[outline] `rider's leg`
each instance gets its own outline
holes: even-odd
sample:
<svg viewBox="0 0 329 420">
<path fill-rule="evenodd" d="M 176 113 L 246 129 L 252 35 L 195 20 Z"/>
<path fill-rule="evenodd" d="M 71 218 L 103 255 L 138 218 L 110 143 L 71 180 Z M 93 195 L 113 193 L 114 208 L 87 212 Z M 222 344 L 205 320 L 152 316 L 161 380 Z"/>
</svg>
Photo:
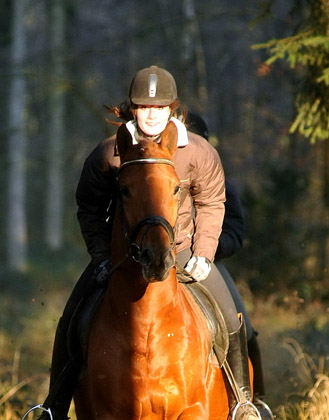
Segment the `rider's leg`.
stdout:
<svg viewBox="0 0 329 420">
<path fill-rule="evenodd" d="M 218 263 L 216 262 L 215 264 L 220 273 L 224 280 L 228 288 L 233 300 L 238 313 L 242 313 L 244 321 L 246 326 L 247 334 L 247 339 L 248 341 L 252 338 L 253 334 L 253 328 L 251 322 L 240 294 L 233 279 L 223 263 L 222 262 Z"/>
<path fill-rule="evenodd" d="M 253 385 L 254 393 L 255 395 L 264 397 L 265 393 L 264 388 L 264 382 L 262 365 L 261 360 L 261 356 L 260 349 L 258 344 L 257 335 L 252 325 L 244 304 L 240 294 L 231 276 L 227 270 L 224 264 L 220 262 L 221 263 L 215 263 L 220 272 L 230 292 L 238 312 L 243 314 L 243 318 L 246 326 L 247 333 L 248 349 L 248 353 L 252 363 L 253 367 L 254 376 Z"/>
<path fill-rule="evenodd" d="M 239 292 L 232 278 L 223 263 L 218 263 L 217 261 L 216 265 L 225 281 L 226 284 L 229 289 L 237 309 L 238 313 L 242 313 L 246 327 L 247 335 L 248 354 L 252 364 L 253 370 L 253 401 L 261 415 L 262 419 L 273 419 L 273 415 L 269 406 L 264 402 L 265 392 L 263 371 L 260 348 L 258 343 L 257 334 L 252 325 Z"/>
<path fill-rule="evenodd" d="M 68 330 L 73 314 L 81 300 L 86 294 L 90 287 L 93 270 L 93 267 L 90 263 L 77 282 L 66 305 L 57 327 L 54 343 L 50 374 L 49 399 L 48 396 L 44 404 L 45 408 L 50 408 L 53 414 L 54 420 L 66 420 L 73 394 L 77 381 L 80 369 L 79 361 L 77 358 L 67 371 L 64 371 L 64 378 L 59 387 L 56 384 L 63 371 L 70 359 L 70 355 L 67 346 Z M 49 413 L 43 412 L 38 420 L 49 420 Z"/>
<path fill-rule="evenodd" d="M 235 380 L 240 390 L 243 395 L 244 399 L 251 400 L 251 391 L 249 375 L 249 365 L 245 327 L 244 323 L 242 324 L 230 292 L 222 276 L 214 264 L 212 264 L 212 268 L 208 277 L 202 283 L 212 295 L 218 304 L 225 320 L 229 335 L 229 340 L 230 344 L 227 359 L 229 363 Z M 186 249 L 177 254 L 177 259 L 181 266 L 185 266 L 191 255 L 190 249 Z M 230 388 L 228 390 L 232 410 L 237 402 Z M 248 415 L 250 419 L 255 418 L 259 418 L 250 413 Z"/>
<path fill-rule="evenodd" d="M 209 291 L 218 304 L 222 312 L 229 333 L 239 330 L 240 322 L 237 316 L 237 310 L 229 290 L 219 272 L 214 264 L 212 264 L 212 268 L 207 279 L 201 282 Z M 177 254 L 176 258 L 181 266 L 184 267 L 191 257 L 191 251 L 187 248 Z"/>
</svg>

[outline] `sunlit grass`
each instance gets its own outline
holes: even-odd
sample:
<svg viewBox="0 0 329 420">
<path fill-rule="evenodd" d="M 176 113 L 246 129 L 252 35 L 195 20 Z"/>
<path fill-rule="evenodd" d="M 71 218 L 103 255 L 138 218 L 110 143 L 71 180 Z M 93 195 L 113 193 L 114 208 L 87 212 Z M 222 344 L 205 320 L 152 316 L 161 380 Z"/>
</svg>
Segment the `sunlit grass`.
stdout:
<svg viewBox="0 0 329 420">
<path fill-rule="evenodd" d="M 290 339 L 285 341 L 284 345 L 291 354 L 294 360 L 296 377 L 300 384 L 301 391 L 288 397 L 288 401 L 285 405 L 280 407 L 278 411 L 278 416 L 283 420 L 325 420 L 329 419 L 329 378 L 325 371 L 326 367 L 324 358 L 320 357 L 317 365 L 309 355 L 305 354 L 300 346 L 295 340 Z"/>
<path fill-rule="evenodd" d="M 279 410 L 281 420 L 325 420 L 329 419 L 329 376 L 317 374 L 317 380 L 313 387 L 304 395 L 300 402 L 287 404 Z"/>
<path fill-rule="evenodd" d="M 21 355 L 20 349 L 17 348 L 13 355 L 12 362 L 3 363 L 0 372 L 0 420 L 14 420 L 21 419 L 24 412 L 26 412 L 32 403 L 32 398 L 40 398 L 43 393 L 43 389 L 45 388 L 45 384 L 48 380 L 48 375 L 41 373 L 37 373 L 29 376 L 21 375 L 20 361 Z"/>
<path fill-rule="evenodd" d="M 49 380 L 49 371 L 54 335 L 57 322 L 66 298 L 66 292 L 47 293 L 37 289 L 37 292 L 18 298 L 11 290 L 1 296 L 0 303 L 2 310 L 0 333 L 0 420 L 16 420 L 21 419 L 24 413 L 34 405 L 42 403 L 47 393 Z M 29 419 L 33 418 L 32 414 Z"/>
</svg>

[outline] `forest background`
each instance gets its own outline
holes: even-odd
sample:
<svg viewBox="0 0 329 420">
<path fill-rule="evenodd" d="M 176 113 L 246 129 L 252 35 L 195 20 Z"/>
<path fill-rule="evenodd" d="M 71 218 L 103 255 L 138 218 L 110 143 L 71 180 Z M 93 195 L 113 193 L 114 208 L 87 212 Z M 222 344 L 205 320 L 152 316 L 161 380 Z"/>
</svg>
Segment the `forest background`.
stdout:
<svg viewBox="0 0 329 420">
<path fill-rule="evenodd" d="M 231 179 L 239 190 L 245 213 L 247 230 L 243 250 L 226 262 L 243 295 L 263 345 L 269 401 L 283 418 L 307 418 L 305 412 L 310 391 L 327 372 L 329 275 L 329 127 L 328 119 L 329 49 L 329 2 L 324 0 L 258 0 L 244 1 L 142 0 L 136 2 L 125 0 L 1 0 L 0 29 L 0 99 L 1 103 L 0 182 L 1 205 L 0 210 L 0 283 L 1 287 L 0 344 L 0 419 L 18 418 L 22 410 L 45 396 L 53 336 L 58 318 L 70 291 L 89 259 L 76 220 L 75 190 L 84 160 L 97 143 L 115 131 L 106 121 L 107 115 L 103 105 L 114 105 L 126 98 L 132 76 L 139 69 L 155 63 L 171 71 L 177 82 L 180 99 L 194 112 L 200 114 L 208 124 L 211 142 L 220 153 L 227 178 Z"/>
</svg>

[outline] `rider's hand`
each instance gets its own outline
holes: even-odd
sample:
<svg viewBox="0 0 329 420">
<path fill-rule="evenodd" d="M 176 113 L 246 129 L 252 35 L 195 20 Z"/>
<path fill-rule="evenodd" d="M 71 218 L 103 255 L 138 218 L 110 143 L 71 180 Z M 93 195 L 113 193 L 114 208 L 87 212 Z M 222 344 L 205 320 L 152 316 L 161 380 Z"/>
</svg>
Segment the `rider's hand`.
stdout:
<svg viewBox="0 0 329 420">
<path fill-rule="evenodd" d="M 185 267 L 185 270 L 190 273 L 190 274 L 196 281 L 200 281 L 205 280 L 208 276 L 211 270 L 211 264 L 209 260 L 207 258 L 198 256 L 193 256 L 189 261 Z"/>
<path fill-rule="evenodd" d="M 102 286 L 103 285 L 107 282 L 109 274 L 111 267 L 111 263 L 110 261 L 106 259 L 99 263 L 96 267 L 93 274 L 93 280 Z"/>
</svg>

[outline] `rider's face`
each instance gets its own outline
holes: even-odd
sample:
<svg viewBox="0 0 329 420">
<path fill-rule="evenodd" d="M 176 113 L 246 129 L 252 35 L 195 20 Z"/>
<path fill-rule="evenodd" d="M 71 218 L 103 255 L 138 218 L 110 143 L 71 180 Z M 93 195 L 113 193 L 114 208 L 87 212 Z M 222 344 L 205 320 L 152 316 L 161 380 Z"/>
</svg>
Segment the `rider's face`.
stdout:
<svg viewBox="0 0 329 420">
<path fill-rule="evenodd" d="M 142 105 L 138 105 L 136 112 L 137 123 L 142 132 L 149 136 L 157 136 L 162 133 L 166 126 L 172 109 L 168 106 L 159 106 L 151 105 L 153 106 Z"/>
</svg>

